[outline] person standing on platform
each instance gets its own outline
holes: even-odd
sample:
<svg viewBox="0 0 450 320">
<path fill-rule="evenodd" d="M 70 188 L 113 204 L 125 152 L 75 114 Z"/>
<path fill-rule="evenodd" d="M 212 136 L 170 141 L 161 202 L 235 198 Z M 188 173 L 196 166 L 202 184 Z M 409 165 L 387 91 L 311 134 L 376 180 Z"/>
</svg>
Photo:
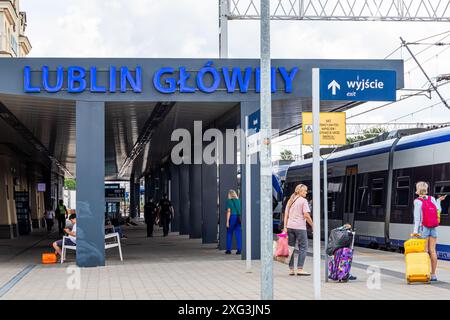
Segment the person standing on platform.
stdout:
<svg viewBox="0 0 450 320">
<path fill-rule="evenodd" d="M 437 237 L 437 230 L 440 220 L 441 202 L 445 200 L 446 195 L 440 196 L 437 201 L 434 197 L 428 195 L 428 190 L 429 186 L 426 182 L 420 181 L 416 183 L 416 193 L 418 197 L 414 201 L 414 228 L 413 235 L 418 236 L 423 239 L 427 239 L 427 249 L 431 262 L 431 281 L 437 281 L 436 271 L 438 262 L 436 249 Z M 436 224 L 430 225 L 428 224 L 435 221 L 430 220 L 431 215 L 435 215 Z"/>
<path fill-rule="evenodd" d="M 54 224 L 55 213 L 50 206 L 47 206 L 47 208 L 45 214 L 45 219 L 48 233 L 49 232 L 51 232 Z"/>
<path fill-rule="evenodd" d="M 283 233 L 287 233 L 289 246 L 295 247 L 297 242 L 298 242 L 299 253 L 297 267 L 297 275 L 302 276 L 308 276 L 311 274 L 303 270 L 304 263 L 307 255 L 308 244 L 307 227 L 307 223 L 313 228 L 313 222 L 310 213 L 311 211 L 306 198 L 308 191 L 307 185 L 301 184 L 296 186 L 295 191 L 291 196 L 286 206 L 284 218 L 284 226 Z M 294 253 L 293 253 L 289 262 L 290 271 L 289 275 L 295 275 L 294 266 Z"/>
<path fill-rule="evenodd" d="M 158 216 L 163 228 L 163 231 L 164 237 L 168 235 L 170 222 L 173 217 L 174 213 L 173 207 L 171 202 L 168 198 L 167 194 L 164 193 L 162 198 L 159 203 L 158 208 Z"/>
<path fill-rule="evenodd" d="M 151 198 L 144 206 L 144 216 L 145 222 L 147 226 L 147 237 L 152 237 L 153 235 L 153 228 L 155 223 L 157 207 L 153 200 L 153 198 Z"/>
<path fill-rule="evenodd" d="M 59 237 L 64 235 L 64 230 L 66 226 L 66 220 L 68 213 L 67 209 L 63 202 L 63 200 L 59 200 L 58 206 L 57 207 L 55 211 L 55 215 L 58 222 Z"/>
<path fill-rule="evenodd" d="M 235 233 L 237 244 L 237 249 L 236 254 L 241 254 L 242 244 L 242 238 L 241 215 L 241 203 L 239 199 L 235 190 L 229 190 L 228 194 L 228 198 L 226 203 L 227 217 L 226 223 L 227 231 L 227 245 L 226 254 L 231 254 L 233 233 Z"/>
</svg>

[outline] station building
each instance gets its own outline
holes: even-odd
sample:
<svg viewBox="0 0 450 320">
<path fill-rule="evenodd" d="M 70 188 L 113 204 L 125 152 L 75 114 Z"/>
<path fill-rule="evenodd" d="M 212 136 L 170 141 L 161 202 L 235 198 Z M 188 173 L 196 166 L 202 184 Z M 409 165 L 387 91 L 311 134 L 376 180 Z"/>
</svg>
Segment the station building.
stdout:
<svg viewBox="0 0 450 320">
<path fill-rule="evenodd" d="M 245 117 L 259 111 L 259 59 L 131 59 L 5 58 L 0 60 L 0 194 L 0 238 L 20 238 L 43 227 L 43 213 L 46 206 L 55 207 L 62 194 L 64 177 L 75 177 L 77 181 L 77 265 L 82 266 L 100 266 L 105 264 L 104 241 L 105 197 L 105 181 L 127 181 L 130 185 L 130 217 L 138 216 L 140 180 L 145 180 L 145 198 L 159 200 L 163 193 L 168 193 L 176 209 L 171 231 L 201 239 L 205 243 L 216 243 L 219 224 L 220 249 L 224 249 L 226 233 L 224 214 L 228 189 L 240 189 L 244 207 L 249 195 L 237 177 L 245 179 L 244 142 L 226 134 L 226 130 L 244 128 Z M 311 88 L 312 68 L 395 70 L 397 75 L 397 89 L 403 88 L 403 60 L 307 60 L 285 59 L 272 61 L 272 127 L 282 133 L 301 123 L 301 111 L 311 111 Z M 243 212 L 243 231 L 247 215 L 252 214 L 252 254 L 254 259 L 259 259 L 260 252 L 259 195 L 259 165 L 256 158 L 252 169 L 252 213 Z M 173 162 L 172 150 L 181 140 L 180 136 L 174 139 L 172 134 L 178 129 L 185 129 L 191 133 L 191 154 L 185 149 L 181 155 L 184 162 Z M 321 104 L 321 111 L 344 111 L 357 106 L 357 102 L 328 101 Z M 213 141 L 217 142 L 215 158 L 225 160 L 206 164 L 201 156 Z M 206 134 L 211 128 L 223 133 L 223 148 L 216 140 Z M 236 142 L 232 153 L 226 147 L 228 138 Z M 245 247 L 241 255 L 245 257 Z"/>
</svg>

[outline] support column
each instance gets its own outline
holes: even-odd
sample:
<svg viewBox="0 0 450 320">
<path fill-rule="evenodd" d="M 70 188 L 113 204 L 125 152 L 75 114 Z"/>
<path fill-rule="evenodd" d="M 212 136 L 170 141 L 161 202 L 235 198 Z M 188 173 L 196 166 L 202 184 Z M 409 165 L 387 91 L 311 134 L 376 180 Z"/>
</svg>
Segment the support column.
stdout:
<svg viewBox="0 0 450 320">
<path fill-rule="evenodd" d="M 202 187 L 201 191 L 202 205 L 202 243 L 206 244 L 209 243 L 216 243 L 217 241 L 218 222 L 217 207 L 217 164 L 215 163 L 211 165 L 206 164 L 202 164 Z"/>
<path fill-rule="evenodd" d="M 182 164 L 180 167 L 180 208 L 180 234 L 185 235 L 189 234 L 190 224 L 189 217 L 190 219 L 190 207 L 189 184 L 189 165 Z"/>
<path fill-rule="evenodd" d="M 226 250 L 226 235 L 227 231 L 226 224 L 226 204 L 228 197 L 228 192 L 231 188 L 237 191 L 237 177 L 236 148 L 235 144 L 234 152 L 235 156 L 232 163 L 226 163 L 227 155 L 227 143 L 231 143 L 231 141 L 227 141 L 227 138 L 224 132 L 223 159 L 224 163 L 219 165 L 219 250 Z M 236 249 L 235 240 L 235 236 L 233 236 L 233 242 L 232 249 Z"/>
<path fill-rule="evenodd" d="M 132 218 L 136 218 L 140 217 L 141 204 L 140 201 L 141 197 L 139 196 L 141 195 L 140 190 L 140 184 L 139 182 L 134 184 L 135 192 L 135 216 Z"/>
<path fill-rule="evenodd" d="M 104 186 L 105 166 L 105 107 L 104 102 L 92 102 L 76 101 L 76 137 L 77 141 L 76 154 L 77 190 L 77 243 L 76 262 L 79 267 L 93 267 L 105 265 L 104 232 L 105 196 Z"/>
<path fill-rule="evenodd" d="M 134 174 L 132 174 L 130 178 L 130 206 L 129 210 L 130 218 L 135 218 L 136 216 L 136 205 L 137 199 L 136 201 L 137 194 L 136 196 L 135 179 Z"/>
<path fill-rule="evenodd" d="M 189 176 L 190 174 L 189 183 L 190 211 L 190 228 L 189 232 L 190 238 L 196 239 L 201 238 L 202 234 L 202 172 L 202 168 L 200 164 L 192 164 L 189 169 L 190 169 Z"/>
<path fill-rule="evenodd" d="M 179 187 L 180 183 L 179 170 L 179 166 L 173 165 L 170 166 L 171 180 L 171 200 L 174 210 L 174 218 L 171 223 L 171 232 L 179 232 L 180 230 L 180 189 Z"/>
<path fill-rule="evenodd" d="M 260 240 L 261 236 L 260 205 L 260 169 L 259 156 L 256 154 L 252 155 L 251 176 L 251 193 L 250 197 L 248 196 L 245 184 L 246 175 L 245 168 L 245 139 L 242 139 L 241 144 L 241 159 L 243 159 L 241 167 L 242 212 L 243 214 L 242 220 L 243 242 L 242 256 L 245 260 L 246 254 L 246 241 L 247 237 L 246 230 L 246 218 L 248 213 L 246 211 L 246 201 L 251 201 L 251 252 L 252 260 L 259 260 L 261 256 L 261 244 Z M 259 109 L 259 103 L 255 102 L 241 102 L 241 128 L 245 128 L 245 116 L 249 115 L 255 112 Z"/>
</svg>

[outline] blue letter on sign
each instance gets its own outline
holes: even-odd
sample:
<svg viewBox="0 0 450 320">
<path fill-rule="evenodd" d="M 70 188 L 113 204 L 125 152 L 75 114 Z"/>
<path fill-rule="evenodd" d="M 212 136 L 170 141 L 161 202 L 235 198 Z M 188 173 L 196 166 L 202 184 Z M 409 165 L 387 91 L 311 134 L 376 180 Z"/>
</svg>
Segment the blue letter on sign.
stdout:
<svg viewBox="0 0 450 320">
<path fill-rule="evenodd" d="M 50 93 L 54 93 L 59 91 L 62 89 L 63 83 L 63 69 L 61 66 L 57 68 L 56 83 L 55 87 L 50 86 L 49 81 L 49 70 L 48 66 L 43 66 L 42 71 L 42 82 L 45 90 Z"/>
<path fill-rule="evenodd" d="M 169 85 L 168 87 L 165 87 L 161 85 L 160 80 L 163 74 L 169 74 L 173 75 L 174 69 L 169 67 L 164 67 L 166 68 L 162 68 L 156 72 L 153 78 L 153 82 L 154 86 L 159 92 L 164 93 L 174 93 L 176 90 L 176 83 L 175 79 L 171 77 L 164 80 L 165 83 Z"/>
<path fill-rule="evenodd" d="M 85 75 L 86 73 L 84 68 L 76 66 L 73 66 L 68 68 L 68 92 L 73 93 L 78 93 L 83 92 L 86 88 L 86 84 Z M 77 88 L 74 83 L 78 83 L 79 85 Z"/>
<path fill-rule="evenodd" d="M 106 92 L 106 88 L 102 86 L 97 86 L 97 68 L 95 67 L 91 67 L 90 72 L 90 92 Z"/>
<path fill-rule="evenodd" d="M 126 82 L 128 81 L 133 90 L 133 92 L 138 93 L 142 92 L 141 77 L 142 73 L 141 71 L 141 67 L 136 67 L 135 71 L 136 75 L 136 77 L 134 80 L 130 71 L 129 71 L 127 67 L 121 67 L 121 73 L 120 71 L 121 81 L 121 92 L 126 92 Z"/>
<path fill-rule="evenodd" d="M 32 87 L 31 84 L 31 68 L 28 66 L 27 65 L 24 69 L 24 91 L 27 93 L 38 93 L 40 92 L 40 88 L 38 87 Z"/>
</svg>

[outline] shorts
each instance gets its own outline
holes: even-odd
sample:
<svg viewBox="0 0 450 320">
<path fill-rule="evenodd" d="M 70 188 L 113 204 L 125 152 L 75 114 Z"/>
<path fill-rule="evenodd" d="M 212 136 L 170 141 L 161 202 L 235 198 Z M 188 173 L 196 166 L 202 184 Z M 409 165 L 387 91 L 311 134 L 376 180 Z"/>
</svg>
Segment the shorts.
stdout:
<svg viewBox="0 0 450 320">
<path fill-rule="evenodd" d="M 76 246 L 76 242 L 75 244 L 70 238 L 66 238 L 65 241 L 65 246 Z M 62 246 L 62 240 L 63 242 L 62 238 L 61 240 L 56 241 L 57 246 L 61 248 Z"/>
<path fill-rule="evenodd" d="M 437 229 L 436 227 L 430 228 L 423 226 L 419 228 L 419 233 L 421 234 L 420 238 L 425 239 L 430 237 L 437 238 Z"/>
</svg>

